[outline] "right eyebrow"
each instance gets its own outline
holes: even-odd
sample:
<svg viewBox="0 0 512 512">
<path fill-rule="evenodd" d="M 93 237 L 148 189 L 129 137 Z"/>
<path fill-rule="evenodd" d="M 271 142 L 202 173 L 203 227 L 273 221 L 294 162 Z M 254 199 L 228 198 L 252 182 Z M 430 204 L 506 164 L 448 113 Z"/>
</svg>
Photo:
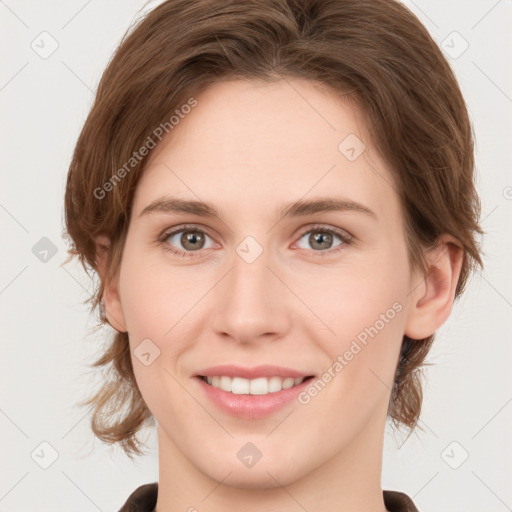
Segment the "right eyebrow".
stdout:
<svg viewBox="0 0 512 512">
<path fill-rule="evenodd" d="M 217 217 L 221 218 L 220 212 L 212 205 L 201 201 L 180 199 L 175 197 L 165 196 L 155 200 L 143 209 L 138 217 L 152 213 L 187 213 L 205 217 Z"/>
</svg>

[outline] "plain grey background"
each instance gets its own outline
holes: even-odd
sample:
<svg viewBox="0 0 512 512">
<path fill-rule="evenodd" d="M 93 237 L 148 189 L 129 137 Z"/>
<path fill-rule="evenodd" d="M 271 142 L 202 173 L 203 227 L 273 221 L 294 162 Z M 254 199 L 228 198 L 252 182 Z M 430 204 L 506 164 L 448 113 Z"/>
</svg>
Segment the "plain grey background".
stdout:
<svg viewBox="0 0 512 512">
<path fill-rule="evenodd" d="M 138 485 L 158 480 L 158 457 L 155 431 L 145 431 L 150 454 L 132 462 L 118 450 L 112 450 L 93 438 L 86 411 L 74 405 L 91 394 L 102 378 L 88 369 L 106 336 L 112 335 L 109 327 L 90 335 L 96 321 L 83 304 L 93 286 L 77 263 L 62 267 L 67 248 L 61 237 L 65 180 L 74 145 L 91 104 L 99 78 L 126 29 L 139 15 L 160 3 L 129 0 L 85 0 L 33 2 L 8 0 L 0 2 L 1 72 L 0 76 L 1 140 L 0 217 L 3 249 L 0 276 L 1 347 L 0 370 L 0 510 L 4 512 L 73 510 L 79 512 L 116 511 Z M 421 424 L 424 430 L 408 438 L 388 430 L 384 452 L 383 487 L 408 492 L 421 511 L 447 512 L 454 510 L 500 512 L 512 509 L 512 447 L 511 324 L 512 294 L 510 220 L 512 205 L 511 143 L 512 93 L 512 2 L 508 0 L 436 1 L 417 0 L 403 2 L 418 16 L 447 55 L 464 93 L 475 131 L 478 186 L 482 200 L 482 223 L 485 230 L 485 271 L 475 275 L 446 325 L 440 330 L 429 361 L 435 364 L 425 372 L 427 381 Z"/>
</svg>

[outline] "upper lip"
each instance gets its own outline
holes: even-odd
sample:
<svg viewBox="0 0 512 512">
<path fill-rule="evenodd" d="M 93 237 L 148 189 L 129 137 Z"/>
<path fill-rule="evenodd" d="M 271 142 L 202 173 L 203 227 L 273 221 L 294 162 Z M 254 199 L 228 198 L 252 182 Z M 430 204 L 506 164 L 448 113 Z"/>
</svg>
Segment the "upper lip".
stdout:
<svg viewBox="0 0 512 512">
<path fill-rule="evenodd" d="M 218 376 L 241 377 L 249 380 L 261 377 L 272 377 L 276 376 L 284 378 L 290 377 L 293 378 L 304 378 L 312 375 L 312 374 L 299 371 L 294 369 L 272 365 L 263 365 L 252 367 L 245 367 L 233 365 L 219 365 L 201 370 L 197 373 L 198 376 L 211 377 Z"/>
</svg>

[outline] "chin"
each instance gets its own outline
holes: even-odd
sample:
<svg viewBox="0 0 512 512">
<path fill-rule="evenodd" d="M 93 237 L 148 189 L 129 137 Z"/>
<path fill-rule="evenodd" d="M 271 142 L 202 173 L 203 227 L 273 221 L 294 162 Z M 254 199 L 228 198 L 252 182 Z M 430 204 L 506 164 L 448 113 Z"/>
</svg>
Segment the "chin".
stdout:
<svg viewBox="0 0 512 512">
<path fill-rule="evenodd" d="M 231 473 L 226 479 L 225 474 L 217 481 L 222 481 L 223 485 L 240 489 L 263 489 L 276 488 L 290 483 L 290 477 L 289 472 L 284 468 L 261 468 L 257 471 L 254 467 L 250 469 L 236 467 L 231 469 Z M 212 475 L 213 479 L 216 476 Z"/>
<path fill-rule="evenodd" d="M 234 462 L 226 460 L 226 453 L 219 453 L 217 458 L 212 457 L 209 460 L 214 462 L 211 466 L 201 468 L 204 473 L 211 478 L 233 488 L 246 489 L 264 489 L 275 488 L 290 484 L 302 476 L 296 472 L 302 468 L 305 474 L 309 469 L 296 461 L 292 463 L 285 457 L 267 457 L 267 461 L 263 457 L 251 467 L 247 467 L 236 458 Z"/>
</svg>

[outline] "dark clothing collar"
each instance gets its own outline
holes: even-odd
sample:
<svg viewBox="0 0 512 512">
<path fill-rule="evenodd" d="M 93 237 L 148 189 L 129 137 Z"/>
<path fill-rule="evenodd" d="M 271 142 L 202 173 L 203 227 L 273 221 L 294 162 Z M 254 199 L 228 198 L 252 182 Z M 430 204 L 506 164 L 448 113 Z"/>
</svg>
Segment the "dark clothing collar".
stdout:
<svg viewBox="0 0 512 512">
<path fill-rule="evenodd" d="M 153 512 L 157 502 L 158 482 L 147 484 L 138 487 L 129 497 L 123 506 L 118 512 Z M 401 492 L 384 490 L 383 493 L 385 505 L 389 512 L 419 512 L 410 497 Z"/>
</svg>

